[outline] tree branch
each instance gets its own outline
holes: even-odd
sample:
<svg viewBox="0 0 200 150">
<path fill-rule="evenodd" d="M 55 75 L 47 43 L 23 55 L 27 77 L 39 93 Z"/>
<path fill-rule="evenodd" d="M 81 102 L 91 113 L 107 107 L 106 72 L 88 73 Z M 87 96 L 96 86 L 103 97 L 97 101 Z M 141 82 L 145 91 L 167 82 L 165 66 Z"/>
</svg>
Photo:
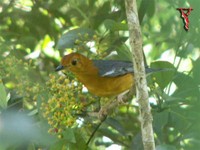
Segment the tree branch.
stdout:
<svg viewBox="0 0 200 150">
<path fill-rule="evenodd" d="M 141 32 L 140 27 L 137 10 L 137 5 L 136 0 L 125 0 L 126 10 L 127 20 L 129 29 L 130 45 L 132 50 L 133 56 L 134 71 L 134 75 L 136 87 L 136 97 L 138 101 L 139 105 L 140 117 L 142 136 L 144 150 L 155 150 L 155 145 L 153 133 L 152 122 L 152 117 L 149 103 L 148 98 L 147 82 L 146 79 L 145 68 L 143 55 L 142 46 L 142 36 Z"/>
</svg>

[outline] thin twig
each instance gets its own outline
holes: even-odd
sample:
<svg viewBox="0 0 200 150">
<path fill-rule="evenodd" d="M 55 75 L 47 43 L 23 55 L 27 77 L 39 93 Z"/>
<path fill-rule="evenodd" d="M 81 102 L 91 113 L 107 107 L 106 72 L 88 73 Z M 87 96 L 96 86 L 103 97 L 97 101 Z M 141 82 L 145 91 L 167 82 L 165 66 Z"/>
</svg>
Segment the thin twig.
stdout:
<svg viewBox="0 0 200 150">
<path fill-rule="evenodd" d="M 90 137 L 87 142 L 86 145 L 86 146 L 85 150 L 87 150 L 89 144 L 97 131 L 105 120 L 106 120 L 107 116 L 105 116 L 96 127 L 90 136 Z"/>
</svg>

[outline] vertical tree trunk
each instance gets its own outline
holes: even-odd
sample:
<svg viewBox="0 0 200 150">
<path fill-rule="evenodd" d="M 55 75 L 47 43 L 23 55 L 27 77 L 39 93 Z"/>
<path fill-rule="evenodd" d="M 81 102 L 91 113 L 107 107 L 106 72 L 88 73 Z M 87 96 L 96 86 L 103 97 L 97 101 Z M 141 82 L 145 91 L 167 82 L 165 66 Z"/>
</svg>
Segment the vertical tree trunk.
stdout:
<svg viewBox="0 0 200 150">
<path fill-rule="evenodd" d="M 139 20 L 137 11 L 137 7 L 136 0 L 125 0 L 126 10 L 127 20 L 129 29 L 130 45 L 132 50 L 133 56 L 134 72 L 135 72 L 134 76 L 136 85 L 136 97 L 138 101 L 139 105 L 140 116 L 141 128 L 144 150 L 155 150 L 155 145 L 153 132 L 152 123 L 152 117 L 149 103 L 148 98 L 147 82 L 146 79 L 145 68 L 143 55 L 142 40 L 142 36 L 140 28 Z"/>
</svg>

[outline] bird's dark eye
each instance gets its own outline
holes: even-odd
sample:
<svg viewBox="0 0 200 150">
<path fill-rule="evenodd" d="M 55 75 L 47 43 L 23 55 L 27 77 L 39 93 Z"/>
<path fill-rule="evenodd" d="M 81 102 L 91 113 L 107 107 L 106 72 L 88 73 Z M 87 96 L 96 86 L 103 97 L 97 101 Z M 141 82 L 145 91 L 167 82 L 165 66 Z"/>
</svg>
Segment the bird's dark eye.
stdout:
<svg viewBox="0 0 200 150">
<path fill-rule="evenodd" d="M 74 67 L 77 63 L 77 59 L 73 59 L 71 62 L 71 63 Z"/>
</svg>

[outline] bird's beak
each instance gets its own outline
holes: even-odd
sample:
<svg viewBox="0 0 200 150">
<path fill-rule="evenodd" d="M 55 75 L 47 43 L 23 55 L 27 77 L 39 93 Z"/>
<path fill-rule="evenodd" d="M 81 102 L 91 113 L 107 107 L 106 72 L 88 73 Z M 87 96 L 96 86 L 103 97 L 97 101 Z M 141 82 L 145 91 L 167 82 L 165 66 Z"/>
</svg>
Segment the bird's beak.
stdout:
<svg viewBox="0 0 200 150">
<path fill-rule="evenodd" d="M 60 65 L 56 68 L 55 72 L 56 71 L 59 71 L 64 69 L 64 66 Z"/>
</svg>

